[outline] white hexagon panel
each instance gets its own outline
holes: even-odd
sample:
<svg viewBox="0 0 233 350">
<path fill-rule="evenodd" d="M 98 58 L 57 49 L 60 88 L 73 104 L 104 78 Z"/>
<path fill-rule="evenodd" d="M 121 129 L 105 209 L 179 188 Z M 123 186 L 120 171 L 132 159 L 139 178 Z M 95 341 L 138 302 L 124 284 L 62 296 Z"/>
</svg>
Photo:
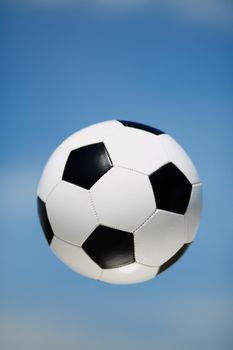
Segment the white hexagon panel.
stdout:
<svg viewBox="0 0 233 350">
<path fill-rule="evenodd" d="M 146 222 L 134 233 L 135 247 L 135 259 L 140 263 L 151 266 L 155 266 L 159 267 L 171 258 L 183 246 L 185 238 L 185 230 L 184 219 L 183 215 L 168 212 L 160 210 L 157 210 L 153 216 Z"/>
<path fill-rule="evenodd" d="M 156 205 L 154 195 L 148 176 L 137 172 L 113 166 L 115 167 L 110 170 L 98 181 L 94 184 L 90 191 L 98 218 L 101 224 L 122 230 L 132 232 L 146 220 L 156 209 Z"/>
<path fill-rule="evenodd" d="M 160 144 L 159 137 L 152 133 L 136 128 L 126 126 L 126 127 L 119 129 L 115 134 L 111 135 L 104 140 L 105 145 L 110 155 L 113 165 L 135 170 L 144 174 L 148 175 L 155 171 L 168 162 L 168 159 L 166 153 Z"/>
<path fill-rule="evenodd" d="M 93 125 L 75 133 L 65 140 L 55 151 L 50 158 L 44 170 L 39 184 L 37 201 L 39 218 L 46 240 L 57 257 L 73 270 L 85 276 L 105 282 L 119 284 L 137 283 L 151 279 L 173 265 L 185 252 L 194 238 L 200 221 L 202 197 L 200 179 L 191 160 L 177 142 L 160 130 L 140 123 L 113 120 Z"/>
<path fill-rule="evenodd" d="M 82 188 L 62 180 L 51 193 L 46 201 L 46 205 L 49 221 L 53 231 L 56 236 L 64 241 L 81 246 L 85 240 L 98 225 L 98 223 L 91 201 L 90 195 L 88 190 Z"/>
</svg>

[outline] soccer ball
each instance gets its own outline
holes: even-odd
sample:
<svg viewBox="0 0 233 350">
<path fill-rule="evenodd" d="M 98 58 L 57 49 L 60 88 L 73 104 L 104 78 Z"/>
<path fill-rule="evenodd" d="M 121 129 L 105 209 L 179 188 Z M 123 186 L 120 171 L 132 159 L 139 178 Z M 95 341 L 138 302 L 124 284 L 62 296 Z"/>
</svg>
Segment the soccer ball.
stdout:
<svg viewBox="0 0 233 350">
<path fill-rule="evenodd" d="M 90 126 L 75 133 L 62 142 L 51 156 L 44 170 L 39 184 L 37 202 L 40 221 L 47 241 L 55 255 L 73 270 L 85 276 L 109 283 L 126 284 L 142 282 L 154 277 L 169 267 L 181 257 L 194 238 L 199 224 L 201 209 L 201 183 L 193 163 L 181 147 L 167 134 L 155 128 L 134 122 L 112 120 Z"/>
</svg>

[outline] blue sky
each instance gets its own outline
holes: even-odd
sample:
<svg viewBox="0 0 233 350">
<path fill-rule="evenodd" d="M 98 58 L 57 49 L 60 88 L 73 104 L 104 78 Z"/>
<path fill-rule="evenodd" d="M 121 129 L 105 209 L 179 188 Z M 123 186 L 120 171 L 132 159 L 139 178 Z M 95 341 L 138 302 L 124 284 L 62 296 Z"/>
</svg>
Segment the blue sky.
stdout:
<svg viewBox="0 0 233 350">
<path fill-rule="evenodd" d="M 228 350 L 232 348 L 232 249 L 233 241 L 231 176 L 232 172 L 232 70 L 233 4 L 228 0 L 148 1 L 144 0 L 117 2 L 113 0 L 88 1 L 38 0 L 4 0 L 0 6 L 2 27 L 1 46 L 1 83 L 2 119 L 1 156 L 3 164 L 0 180 L 2 197 L 1 211 L 2 221 L 0 256 L 1 287 L 0 292 L 0 322 L 2 349 L 9 350 L 65 349 L 96 350 L 118 349 L 137 350 L 145 348 L 156 350 L 197 349 Z M 80 128 L 93 123 L 114 118 L 143 122 L 168 132 L 184 147 L 193 160 L 201 176 L 204 192 L 204 207 L 201 225 L 195 241 L 184 257 L 174 267 L 150 282 L 129 286 L 112 286 L 93 281 L 75 274 L 59 261 L 48 248 L 39 225 L 36 209 L 36 191 L 41 172 L 50 154 L 64 138 Z"/>
</svg>

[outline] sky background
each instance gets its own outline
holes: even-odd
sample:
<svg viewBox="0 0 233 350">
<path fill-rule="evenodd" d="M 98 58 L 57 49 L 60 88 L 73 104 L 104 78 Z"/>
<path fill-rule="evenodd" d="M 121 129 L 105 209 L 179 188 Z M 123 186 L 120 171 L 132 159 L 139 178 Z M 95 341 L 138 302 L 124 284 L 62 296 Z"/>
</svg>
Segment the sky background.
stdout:
<svg viewBox="0 0 233 350">
<path fill-rule="evenodd" d="M 0 348 L 6 350 L 110 350 L 124 349 L 131 350 L 205 350 L 231 350 L 233 345 L 232 326 L 233 305 L 232 252 L 233 241 L 232 206 L 232 146 L 233 118 L 232 114 L 233 4 L 231 0 L 135 0 L 86 0 L 3 0 L 0 5 L 1 41 L 0 73 L 1 123 L 1 154 L 2 164 L 0 176 L 1 193 L 0 296 Z M 152 281 L 136 285 L 123 286 L 109 285 L 85 278 L 71 271 L 54 256 L 48 247 L 39 224 L 36 208 L 36 190 L 41 173 L 50 154 L 64 138 L 82 127 L 109 119 L 121 119 L 137 121 L 154 126 L 172 135 L 187 151 L 197 168 L 203 183 L 204 205 L 201 225 L 194 243 L 178 263 Z"/>
</svg>

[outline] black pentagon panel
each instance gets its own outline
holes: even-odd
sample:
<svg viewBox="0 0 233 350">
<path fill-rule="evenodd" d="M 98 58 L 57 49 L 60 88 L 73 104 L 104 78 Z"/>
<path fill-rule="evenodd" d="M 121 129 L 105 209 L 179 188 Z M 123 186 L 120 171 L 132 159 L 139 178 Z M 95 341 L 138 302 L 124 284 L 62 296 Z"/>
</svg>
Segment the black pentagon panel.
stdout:
<svg viewBox="0 0 233 350">
<path fill-rule="evenodd" d="M 171 266 L 179 260 L 184 254 L 190 245 L 192 243 L 187 243 L 189 244 L 184 244 L 178 251 L 178 252 L 167 261 L 163 264 L 161 265 L 157 274 L 157 275 L 169 268 Z"/>
<path fill-rule="evenodd" d="M 103 142 L 88 145 L 71 151 L 64 169 L 63 176 L 63 180 L 87 189 L 90 189 L 112 166 L 112 162 L 105 146 Z"/>
<path fill-rule="evenodd" d="M 45 203 L 38 197 L 37 198 L 37 205 L 38 213 L 40 221 L 41 226 L 43 230 L 45 237 L 49 245 L 50 245 L 51 241 L 52 241 L 54 234 L 50 224 L 49 221 L 48 217 Z"/>
<path fill-rule="evenodd" d="M 155 197 L 157 208 L 176 213 L 180 214 L 184 214 L 188 206 L 190 198 L 192 188 L 191 184 L 182 172 L 172 163 L 168 163 L 149 176 L 150 181 L 152 186 Z"/>
<path fill-rule="evenodd" d="M 143 124 L 135 122 L 129 121 L 119 120 L 119 122 L 126 126 L 139 129 L 152 133 L 156 135 L 164 134 L 164 132 L 156 128 Z"/>
<path fill-rule="evenodd" d="M 131 263 L 135 261 L 134 254 L 134 247 L 133 234 L 104 226 L 100 225 L 93 232 L 87 239 L 82 246 L 84 250 L 100 267 L 104 269 L 108 269 L 120 267 Z"/>
</svg>

